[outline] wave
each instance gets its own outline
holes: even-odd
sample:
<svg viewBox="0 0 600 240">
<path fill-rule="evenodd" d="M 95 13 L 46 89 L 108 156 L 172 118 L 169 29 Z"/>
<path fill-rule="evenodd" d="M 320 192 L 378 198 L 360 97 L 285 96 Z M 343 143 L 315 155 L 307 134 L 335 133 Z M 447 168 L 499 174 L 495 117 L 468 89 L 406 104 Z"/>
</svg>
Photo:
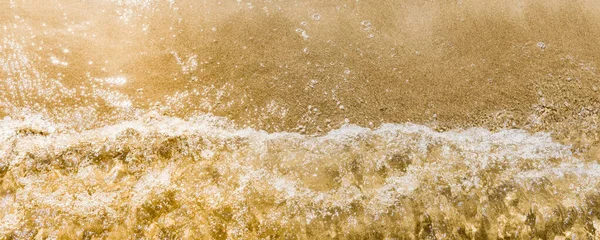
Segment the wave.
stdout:
<svg viewBox="0 0 600 240">
<path fill-rule="evenodd" d="M 587 235 L 596 224 L 592 217 L 598 215 L 599 197 L 596 190 L 600 180 L 600 165 L 574 156 L 570 146 L 554 142 L 548 132 L 530 133 L 523 130 L 505 130 L 493 132 L 480 128 L 439 132 L 418 124 L 384 124 L 376 130 L 349 124 L 320 136 L 285 132 L 269 133 L 248 128 L 239 128 L 224 118 L 205 115 L 184 119 L 149 113 L 135 120 L 86 131 L 66 131 L 43 119 L 14 120 L 6 118 L 0 122 L 0 168 L 1 184 L 0 235 L 18 238 L 44 237 L 57 238 L 116 238 L 128 236 L 175 238 L 385 238 L 420 237 L 455 238 L 489 235 L 521 237 L 561 234 L 569 230 L 570 234 Z"/>
</svg>

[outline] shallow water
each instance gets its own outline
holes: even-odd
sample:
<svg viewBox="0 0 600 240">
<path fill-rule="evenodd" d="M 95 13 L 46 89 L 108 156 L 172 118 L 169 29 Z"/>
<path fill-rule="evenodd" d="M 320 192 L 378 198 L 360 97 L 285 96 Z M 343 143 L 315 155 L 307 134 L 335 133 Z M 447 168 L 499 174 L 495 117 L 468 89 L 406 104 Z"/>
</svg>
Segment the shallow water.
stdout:
<svg viewBox="0 0 600 240">
<path fill-rule="evenodd" d="M 55 0 L 47 1 L 11 0 L 0 3 L 0 239 L 74 238 L 245 239 L 565 239 L 600 239 L 600 139 L 598 125 L 600 79 L 596 76 L 597 40 L 600 35 L 600 5 L 593 1 L 275 1 L 105 0 L 97 1 Z"/>
</svg>

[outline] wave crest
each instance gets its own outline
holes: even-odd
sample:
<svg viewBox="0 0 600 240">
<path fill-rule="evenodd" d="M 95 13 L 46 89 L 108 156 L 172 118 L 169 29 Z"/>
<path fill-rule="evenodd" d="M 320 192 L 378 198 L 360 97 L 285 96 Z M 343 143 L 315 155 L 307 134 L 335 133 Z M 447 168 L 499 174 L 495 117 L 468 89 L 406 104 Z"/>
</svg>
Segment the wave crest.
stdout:
<svg viewBox="0 0 600 240">
<path fill-rule="evenodd" d="M 306 135 L 284 132 L 273 133 L 238 128 L 224 119 L 206 115 L 187 120 L 151 114 L 147 114 L 139 119 L 97 129 L 78 132 L 61 131 L 40 119 L 34 121 L 2 120 L 1 138 L 2 202 L 0 233 L 7 236 L 24 237 L 37 234 L 49 237 L 73 237 L 92 236 L 111 237 L 135 234 L 146 236 L 232 238 L 321 237 L 364 238 L 392 237 L 412 232 L 414 236 L 462 236 L 474 236 L 490 228 L 503 232 L 538 231 L 536 225 L 528 230 L 515 230 L 519 224 L 526 224 L 530 217 L 556 211 L 557 206 L 577 209 L 582 225 L 584 210 L 592 208 L 595 189 L 598 184 L 597 164 L 586 162 L 572 155 L 570 147 L 554 142 L 548 133 L 531 134 L 521 130 L 506 130 L 494 132 L 479 128 L 441 132 L 416 124 L 384 124 L 378 130 L 347 125 L 323 135 Z"/>
</svg>

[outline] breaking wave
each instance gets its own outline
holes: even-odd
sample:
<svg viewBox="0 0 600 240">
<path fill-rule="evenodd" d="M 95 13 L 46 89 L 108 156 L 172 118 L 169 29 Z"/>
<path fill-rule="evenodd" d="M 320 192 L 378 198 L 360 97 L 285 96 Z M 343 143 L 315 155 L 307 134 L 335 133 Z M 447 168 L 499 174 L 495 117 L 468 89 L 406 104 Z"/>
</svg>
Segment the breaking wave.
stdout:
<svg viewBox="0 0 600 240">
<path fill-rule="evenodd" d="M 0 170 L 1 184 L 0 235 L 16 238 L 48 237 L 53 238 L 85 238 L 96 237 L 117 239 L 132 236 L 157 236 L 161 238 L 212 238 L 216 239 L 259 238 L 321 239 L 325 238 L 372 239 L 413 237 L 422 238 L 476 238 L 490 234 L 507 237 L 528 236 L 548 236 L 564 232 L 585 237 L 598 225 L 592 218 L 600 215 L 600 197 L 596 190 L 600 180 L 600 166 L 573 156 L 571 147 L 554 142 L 548 133 L 530 133 L 520 130 L 505 130 L 493 132 L 480 128 L 439 132 L 418 124 L 385 124 L 375 130 L 350 124 L 321 135 L 306 135 L 285 132 L 269 133 L 248 128 L 241 130 L 225 119 L 207 115 L 184 119 L 149 113 L 135 120 L 81 132 L 62 130 L 40 118 L 0 120 Z"/>
</svg>

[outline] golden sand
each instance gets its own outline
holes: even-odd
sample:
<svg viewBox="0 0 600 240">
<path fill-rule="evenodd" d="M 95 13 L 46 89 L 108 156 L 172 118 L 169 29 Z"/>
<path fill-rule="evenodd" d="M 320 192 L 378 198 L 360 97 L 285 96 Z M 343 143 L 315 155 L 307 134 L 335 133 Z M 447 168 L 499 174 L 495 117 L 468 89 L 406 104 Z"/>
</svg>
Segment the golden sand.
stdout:
<svg viewBox="0 0 600 240">
<path fill-rule="evenodd" d="M 0 239 L 133 239 L 600 239 L 600 137 L 598 127 L 600 100 L 596 61 L 600 56 L 600 5 L 597 1 L 479 0 L 432 1 L 402 0 L 309 1 L 77 0 L 0 0 Z"/>
</svg>

